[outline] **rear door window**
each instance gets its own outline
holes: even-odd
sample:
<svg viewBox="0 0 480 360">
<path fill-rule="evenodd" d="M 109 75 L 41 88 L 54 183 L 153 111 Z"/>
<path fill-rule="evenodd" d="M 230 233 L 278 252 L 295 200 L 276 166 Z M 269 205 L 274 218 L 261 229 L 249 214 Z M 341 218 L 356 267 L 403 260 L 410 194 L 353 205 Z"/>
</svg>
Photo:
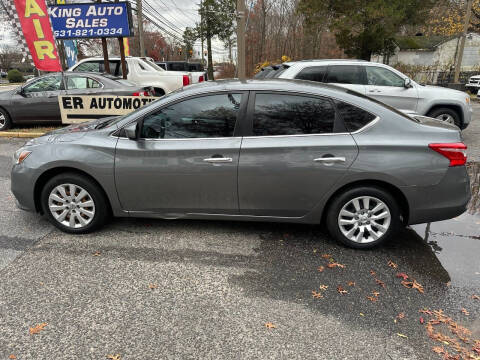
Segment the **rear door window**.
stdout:
<svg viewBox="0 0 480 360">
<path fill-rule="evenodd" d="M 364 77 L 364 73 L 361 67 L 353 65 L 335 65 L 327 67 L 328 69 L 325 81 L 327 83 L 351 84 L 355 84 L 364 85 L 365 83 Z"/>
<path fill-rule="evenodd" d="M 317 134 L 332 133 L 334 128 L 335 116 L 335 109 L 331 100 L 324 98 L 311 97 L 300 95 L 274 94 L 268 94 L 256 94 L 255 103 L 255 108 L 253 116 L 253 135 L 258 136 L 289 135 Z"/>
<path fill-rule="evenodd" d="M 103 62 L 102 65 L 102 70 L 100 67 L 100 62 L 98 61 L 87 61 L 89 62 L 85 62 L 78 65 L 73 71 L 78 72 L 102 72 L 103 68 Z"/>
<path fill-rule="evenodd" d="M 323 82 L 325 76 L 327 72 L 327 66 L 315 66 L 311 67 L 305 68 L 299 72 L 295 78 L 297 79 L 304 80 L 314 81 L 319 82 Z"/>
</svg>

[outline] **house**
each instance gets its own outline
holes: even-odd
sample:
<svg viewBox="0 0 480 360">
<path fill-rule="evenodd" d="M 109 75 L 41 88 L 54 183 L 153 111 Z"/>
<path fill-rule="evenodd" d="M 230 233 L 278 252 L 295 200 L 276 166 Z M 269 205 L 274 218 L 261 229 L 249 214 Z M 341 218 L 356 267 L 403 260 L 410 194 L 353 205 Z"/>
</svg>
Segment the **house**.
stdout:
<svg viewBox="0 0 480 360">
<path fill-rule="evenodd" d="M 460 35 L 450 36 L 427 36 L 419 35 L 417 36 L 396 36 L 395 41 L 396 47 L 393 55 L 387 56 L 376 56 L 372 57 L 372 61 L 384 63 L 400 68 L 405 68 L 416 69 L 415 80 L 433 83 L 449 82 L 453 76 L 455 60 L 458 50 L 460 41 Z M 466 80 L 471 74 L 480 74 L 480 35 L 475 33 L 468 33 L 466 40 L 461 71 L 461 80 Z"/>
</svg>

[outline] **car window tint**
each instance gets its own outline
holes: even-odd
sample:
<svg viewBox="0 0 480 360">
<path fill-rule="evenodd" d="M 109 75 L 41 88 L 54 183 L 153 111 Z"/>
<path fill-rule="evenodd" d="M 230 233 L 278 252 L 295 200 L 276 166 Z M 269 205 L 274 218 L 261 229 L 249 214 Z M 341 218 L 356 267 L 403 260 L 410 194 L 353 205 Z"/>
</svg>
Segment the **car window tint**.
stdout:
<svg viewBox="0 0 480 360">
<path fill-rule="evenodd" d="M 102 86 L 99 82 L 89 77 L 83 76 L 70 76 L 68 77 L 67 78 L 67 88 L 70 89 L 84 89 L 97 88 L 101 88 Z"/>
<path fill-rule="evenodd" d="M 175 71 L 186 71 L 186 64 L 184 63 L 172 63 L 170 67 L 170 70 Z"/>
<path fill-rule="evenodd" d="M 372 121 L 376 118 L 376 116 L 368 112 L 353 105 L 343 102 L 336 100 L 336 105 L 339 116 L 343 118 L 345 126 L 349 132 L 353 132 L 360 129 Z"/>
<path fill-rule="evenodd" d="M 325 66 L 312 66 L 314 67 L 309 67 L 302 70 L 300 72 L 295 78 L 297 79 L 304 80 L 314 81 L 319 82 L 323 82 L 324 77 L 326 73 L 327 67 Z"/>
<path fill-rule="evenodd" d="M 327 99 L 293 95 L 256 94 L 255 107 L 253 122 L 253 134 L 257 136 L 282 135 L 313 134 L 332 133 L 334 128 L 335 112 L 332 102 Z"/>
<path fill-rule="evenodd" d="M 404 80 L 400 76 L 389 70 L 381 67 L 366 66 L 367 81 L 368 85 L 385 86 L 400 87 L 404 87 Z"/>
<path fill-rule="evenodd" d="M 229 137 L 233 136 L 235 124 L 241 101 L 241 94 L 219 94 L 190 99 L 168 106 L 153 114 L 146 116 L 143 121 L 141 137 L 145 138 L 166 139 L 199 138 Z"/>
<path fill-rule="evenodd" d="M 85 62 L 83 63 L 82 63 L 75 68 L 74 71 L 79 72 L 101 72 L 100 67 L 100 63 L 98 62 Z"/>
<path fill-rule="evenodd" d="M 62 75 L 55 75 L 53 76 L 47 76 L 39 79 L 30 84 L 26 85 L 23 89 L 24 93 L 40 92 L 47 91 L 59 91 L 62 87 Z"/>
<path fill-rule="evenodd" d="M 164 63 L 157 63 L 158 66 L 165 70 L 166 70 L 166 64 Z"/>
<path fill-rule="evenodd" d="M 336 65 L 334 66 L 329 66 L 325 82 L 330 83 L 353 84 L 364 84 L 361 68 L 357 66 L 347 65 Z"/>
</svg>

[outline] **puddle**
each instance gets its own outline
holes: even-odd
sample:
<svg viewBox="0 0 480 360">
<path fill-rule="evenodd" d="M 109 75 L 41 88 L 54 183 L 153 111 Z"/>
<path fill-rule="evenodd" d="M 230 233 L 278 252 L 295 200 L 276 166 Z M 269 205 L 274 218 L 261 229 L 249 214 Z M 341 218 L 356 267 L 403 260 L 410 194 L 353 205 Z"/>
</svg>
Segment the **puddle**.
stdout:
<svg viewBox="0 0 480 360">
<path fill-rule="evenodd" d="M 480 254 L 480 163 L 469 163 L 467 166 L 471 182 L 472 198 L 468 206 L 467 212 L 456 218 L 450 220 L 426 224 L 416 225 L 411 227 L 431 248 L 444 268 L 449 273 L 452 285 L 461 286 L 476 287 L 480 287 L 480 262 L 479 258 Z"/>
</svg>

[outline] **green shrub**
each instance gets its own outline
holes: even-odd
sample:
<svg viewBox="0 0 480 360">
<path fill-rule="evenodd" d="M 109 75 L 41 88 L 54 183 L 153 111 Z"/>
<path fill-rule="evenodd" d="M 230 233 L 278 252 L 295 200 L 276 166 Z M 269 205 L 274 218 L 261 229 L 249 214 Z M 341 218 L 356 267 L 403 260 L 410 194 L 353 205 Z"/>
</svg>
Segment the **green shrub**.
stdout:
<svg viewBox="0 0 480 360">
<path fill-rule="evenodd" d="M 11 69 L 13 70 L 8 71 L 7 78 L 10 83 L 14 83 L 23 82 L 24 80 L 23 75 L 20 71 L 16 69 Z"/>
</svg>

